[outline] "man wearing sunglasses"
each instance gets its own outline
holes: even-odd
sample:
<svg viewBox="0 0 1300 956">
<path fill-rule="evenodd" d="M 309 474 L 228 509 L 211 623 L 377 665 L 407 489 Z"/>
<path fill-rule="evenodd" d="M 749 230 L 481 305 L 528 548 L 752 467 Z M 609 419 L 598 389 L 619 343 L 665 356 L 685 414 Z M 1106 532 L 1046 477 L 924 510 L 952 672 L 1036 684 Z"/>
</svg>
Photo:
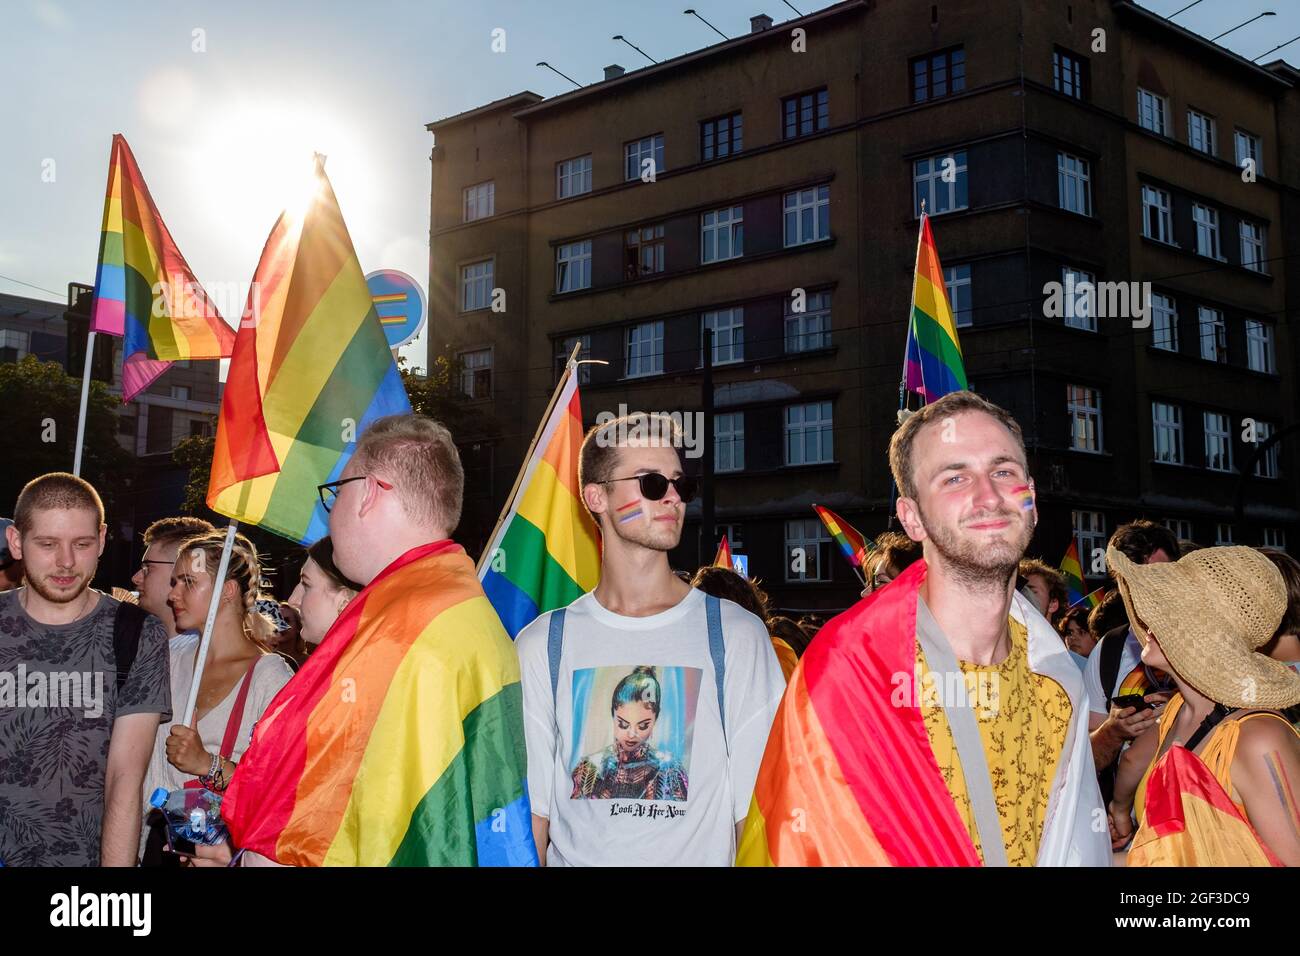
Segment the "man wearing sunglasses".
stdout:
<svg viewBox="0 0 1300 956">
<path fill-rule="evenodd" d="M 669 417 L 638 414 L 600 424 L 586 435 L 578 461 L 582 500 L 599 529 L 602 545 L 600 584 L 565 608 L 541 616 L 521 632 L 516 643 L 521 663 L 534 839 L 545 865 L 731 865 L 769 728 L 786 683 L 762 621 L 736 604 L 707 596 L 675 576 L 667 555 L 680 541 L 686 504 L 696 495 L 696 479 L 683 474 L 680 430 Z"/>
</svg>

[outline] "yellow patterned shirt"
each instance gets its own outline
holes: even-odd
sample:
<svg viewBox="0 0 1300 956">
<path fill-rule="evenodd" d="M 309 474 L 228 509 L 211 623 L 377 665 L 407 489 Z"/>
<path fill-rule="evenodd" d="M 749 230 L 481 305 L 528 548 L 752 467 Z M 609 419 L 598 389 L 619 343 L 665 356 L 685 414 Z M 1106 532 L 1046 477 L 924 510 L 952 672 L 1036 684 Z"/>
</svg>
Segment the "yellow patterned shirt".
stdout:
<svg viewBox="0 0 1300 956">
<path fill-rule="evenodd" d="M 1001 664 L 985 666 L 959 661 L 975 711 L 1004 837 L 1009 866 L 1033 866 L 1036 860 L 1053 777 L 1065 741 L 1072 711 L 1066 690 L 1050 678 L 1032 673 L 1028 665 L 1028 638 L 1026 626 L 1010 618 L 1011 651 Z M 919 643 L 916 656 L 917 697 L 931 745 L 946 783 L 982 861 L 983 854 L 970 801 L 953 740 L 941 703 L 942 683 L 931 678 Z"/>
</svg>

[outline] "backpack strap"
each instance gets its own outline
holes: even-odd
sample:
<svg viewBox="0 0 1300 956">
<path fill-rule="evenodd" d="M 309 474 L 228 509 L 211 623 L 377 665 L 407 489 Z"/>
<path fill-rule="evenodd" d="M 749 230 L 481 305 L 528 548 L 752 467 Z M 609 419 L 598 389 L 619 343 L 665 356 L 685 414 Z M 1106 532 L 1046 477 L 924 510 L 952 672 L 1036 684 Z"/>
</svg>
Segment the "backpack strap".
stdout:
<svg viewBox="0 0 1300 956">
<path fill-rule="evenodd" d="M 1111 705 L 1113 694 L 1119 675 L 1119 670 L 1123 652 L 1127 639 L 1129 629 L 1127 625 L 1121 628 L 1115 628 L 1104 636 L 1100 646 L 1096 652 L 1100 654 L 1100 677 L 1108 711 Z"/>
<path fill-rule="evenodd" d="M 560 608 L 553 611 L 549 622 L 548 642 L 547 646 L 549 667 L 554 707 L 557 699 L 560 664 L 562 652 L 566 608 Z"/>
<path fill-rule="evenodd" d="M 720 718 L 723 730 L 724 744 L 729 754 L 729 743 L 727 739 L 724 687 L 725 683 L 725 645 L 722 632 L 720 599 L 713 595 L 706 595 L 706 615 L 709 650 L 714 669 Z"/>
<path fill-rule="evenodd" d="M 148 615 L 142 608 L 128 602 L 119 602 L 114 621 L 114 652 L 116 672 L 116 690 L 121 693 L 137 654 L 141 635 L 145 620 Z"/>
</svg>

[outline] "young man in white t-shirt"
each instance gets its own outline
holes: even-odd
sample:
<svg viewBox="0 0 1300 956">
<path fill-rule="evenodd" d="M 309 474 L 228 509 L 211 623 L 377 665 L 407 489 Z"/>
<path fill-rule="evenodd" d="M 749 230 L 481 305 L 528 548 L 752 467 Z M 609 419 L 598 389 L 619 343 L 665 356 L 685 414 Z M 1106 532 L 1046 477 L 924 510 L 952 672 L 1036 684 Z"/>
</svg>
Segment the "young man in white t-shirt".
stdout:
<svg viewBox="0 0 1300 956">
<path fill-rule="evenodd" d="M 748 809 L 753 785 L 785 682 L 763 621 L 739 606 L 692 589 L 672 572 L 666 555 L 681 539 L 685 505 L 695 493 L 695 479 L 683 475 L 678 427 L 667 417 L 637 414 L 600 424 L 587 434 L 580 453 L 579 480 L 583 501 L 602 532 L 602 570 L 598 587 L 561 610 L 542 615 L 520 633 L 516 643 L 521 665 L 530 798 L 535 842 L 543 865 L 731 865 Z"/>
</svg>

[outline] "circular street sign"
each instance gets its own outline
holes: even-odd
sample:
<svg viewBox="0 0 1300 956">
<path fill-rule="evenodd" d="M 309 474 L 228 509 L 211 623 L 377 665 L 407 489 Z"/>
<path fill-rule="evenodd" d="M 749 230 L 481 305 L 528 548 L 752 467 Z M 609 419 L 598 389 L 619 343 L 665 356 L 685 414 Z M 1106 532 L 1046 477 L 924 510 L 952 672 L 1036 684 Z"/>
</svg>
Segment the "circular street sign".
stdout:
<svg viewBox="0 0 1300 956">
<path fill-rule="evenodd" d="M 367 286 L 387 337 L 390 348 L 395 349 L 412 340 L 421 331 L 427 316 L 426 301 L 424 293 L 418 282 L 410 276 L 398 270 L 384 269 L 365 275 Z"/>
</svg>

